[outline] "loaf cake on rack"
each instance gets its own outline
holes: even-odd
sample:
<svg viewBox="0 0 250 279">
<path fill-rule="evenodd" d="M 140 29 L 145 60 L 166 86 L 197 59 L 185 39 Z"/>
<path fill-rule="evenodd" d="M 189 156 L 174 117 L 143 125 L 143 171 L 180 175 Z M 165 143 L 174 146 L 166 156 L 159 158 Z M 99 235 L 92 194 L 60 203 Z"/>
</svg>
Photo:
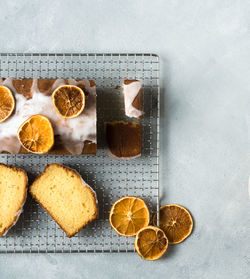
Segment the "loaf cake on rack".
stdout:
<svg viewBox="0 0 250 279">
<path fill-rule="evenodd" d="M 23 206 L 26 200 L 27 188 L 28 179 L 26 172 L 20 169 L 15 167 L 11 167 L 0 163 L 0 236 L 6 234 L 9 229 L 16 223 L 19 217 L 22 212 Z"/>
<path fill-rule="evenodd" d="M 68 237 L 71 237 L 81 230 L 86 225 L 97 217 L 98 212 L 96 195 L 92 188 L 83 180 L 79 173 L 72 169 L 59 164 L 50 164 L 45 168 L 43 172 L 33 183 L 30 188 L 30 192 L 33 197 L 51 216 L 64 231 Z"/>
<path fill-rule="evenodd" d="M 11 116 L 5 121 L 0 123 L 0 152 L 9 153 L 25 153 L 29 152 L 22 148 L 17 136 L 17 131 L 20 125 L 31 116 L 39 114 L 43 115 L 51 121 L 54 130 L 55 138 L 55 142 L 54 147 L 48 152 L 52 154 L 95 154 L 97 149 L 96 128 L 96 85 L 94 81 L 85 79 L 80 80 L 70 79 L 23 79 L 1 78 L 0 84 L 9 88 L 13 93 L 15 100 L 15 109 Z M 85 107 L 81 114 L 75 118 L 70 119 L 62 118 L 56 111 L 53 105 L 51 96 L 54 90 L 63 85 L 74 85 L 79 87 L 84 91 L 85 97 Z"/>
</svg>

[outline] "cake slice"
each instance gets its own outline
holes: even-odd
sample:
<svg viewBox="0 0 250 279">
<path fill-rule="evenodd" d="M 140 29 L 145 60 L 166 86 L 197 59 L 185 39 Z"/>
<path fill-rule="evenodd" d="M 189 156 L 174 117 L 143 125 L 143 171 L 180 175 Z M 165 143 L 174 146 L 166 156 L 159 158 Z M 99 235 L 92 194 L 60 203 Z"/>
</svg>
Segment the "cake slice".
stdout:
<svg viewBox="0 0 250 279">
<path fill-rule="evenodd" d="M 64 231 L 68 237 L 71 237 L 81 230 L 86 225 L 97 217 L 98 212 L 96 195 L 90 186 L 85 183 L 79 173 L 72 169 L 59 164 L 50 164 L 44 169 L 43 173 L 39 175 L 30 187 L 30 192 L 33 197 L 51 216 Z"/>
<path fill-rule="evenodd" d="M 141 81 L 134 79 L 125 79 L 122 86 L 123 88 L 124 103 L 125 111 L 125 115 L 132 118 L 136 118 L 139 119 L 143 118 L 143 85 Z"/>
<path fill-rule="evenodd" d="M 23 206 L 26 200 L 28 179 L 25 171 L 17 168 L 8 166 L 0 163 L 0 237 L 7 233 L 10 228 L 16 223 L 22 211 Z"/>
<path fill-rule="evenodd" d="M 113 121 L 115 122 L 106 122 L 106 138 L 111 157 L 119 159 L 132 159 L 141 156 L 142 145 L 141 140 L 142 142 L 142 132 L 141 123 L 137 122 Z"/>
</svg>

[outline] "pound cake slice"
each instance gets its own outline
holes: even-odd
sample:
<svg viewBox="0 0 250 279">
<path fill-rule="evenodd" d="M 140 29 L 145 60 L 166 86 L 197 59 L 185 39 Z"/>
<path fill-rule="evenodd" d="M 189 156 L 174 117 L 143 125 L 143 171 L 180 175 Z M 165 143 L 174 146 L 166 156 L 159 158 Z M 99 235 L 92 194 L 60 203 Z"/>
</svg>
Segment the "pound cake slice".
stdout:
<svg viewBox="0 0 250 279">
<path fill-rule="evenodd" d="M 86 184 L 78 172 L 72 169 L 62 165 L 54 163 L 49 165 L 44 169 L 43 173 L 39 175 L 30 187 L 30 192 L 33 197 L 51 216 L 64 231 L 68 237 L 72 237 L 86 225 L 97 217 L 98 212 L 96 195 L 90 186 Z"/>
<path fill-rule="evenodd" d="M 23 206 L 26 200 L 28 179 L 25 171 L 15 167 L 11 167 L 0 163 L 0 237 L 7 233 L 10 228 L 15 225 L 22 211 Z"/>
<path fill-rule="evenodd" d="M 126 116 L 140 119 L 143 118 L 143 85 L 141 81 L 140 80 L 132 79 L 125 79 L 122 86 L 123 88 L 124 102 L 125 110 L 125 114 Z"/>
</svg>

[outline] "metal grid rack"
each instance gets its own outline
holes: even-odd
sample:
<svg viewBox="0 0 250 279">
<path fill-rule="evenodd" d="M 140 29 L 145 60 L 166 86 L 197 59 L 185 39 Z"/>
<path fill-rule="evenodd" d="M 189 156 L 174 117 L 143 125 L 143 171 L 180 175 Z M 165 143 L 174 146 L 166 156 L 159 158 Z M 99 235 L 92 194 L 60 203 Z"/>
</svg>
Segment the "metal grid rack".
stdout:
<svg viewBox="0 0 250 279">
<path fill-rule="evenodd" d="M 159 56 L 151 54 L 12 54 L 2 53 L 0 57 L 0 77 L 31 78 L 72 78 L 79 79 L 86 78 L 95 80 L 97 85 L 98 143 L 98 150 L 97 155 L 82 155 L 78 156 L 64 155 L 19 155 L 0 154 L 0 162 L 5 164 L 18 166 L 26 170 L 28 174 L 30 184 L 48 163 L 56 162 L 67 165 L 77 170 L 88 184 L 92 186 L 97 193 L 99 204 L 99 218 L 83 229 L 75 236 L 70 239 L 66 237 L 64 233 L 43 209 L 28 195 L 24 210 L 15 226 L 10 230 L 6 236 L 0 238 L 0 253 L 42 253 L 50 252 L 54 253 L 91 252 L 134 252 L 134 238 L 128 238 L 118 235 L 109 225 L 108 217 L 111 206 L 118 198 L 128 195 L 138 196 L 144 199 L 149 207 L 151 213 L 159 212 L 159 109 L 160 105 L 159 76 Z M 120 87 L 124 78 L 134 78 L 142 80 L 144 84 L 144 108 L 145 114 L 142 121 L 143 131 L 142 156 L 136 159 L 128 160 L 116 160 L 108 157 L 104 134 L 104 122 L 118 120 L 132 121 L 124 115 L 122 93 Z"/>
</svg>

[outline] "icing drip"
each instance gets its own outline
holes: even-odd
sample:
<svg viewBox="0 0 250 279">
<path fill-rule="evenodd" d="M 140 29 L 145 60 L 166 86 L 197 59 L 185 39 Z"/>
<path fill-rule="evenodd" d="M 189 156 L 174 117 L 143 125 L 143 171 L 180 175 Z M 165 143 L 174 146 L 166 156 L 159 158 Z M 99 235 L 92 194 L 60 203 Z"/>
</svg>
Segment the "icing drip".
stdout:
<svg viewBox="0 0 250 279">
<path fill-rule="evenodd" d="M 139 110 L 132 105 L 134 100 L 142 87 L 142 82 L 140 81 L 134 81 L 128 84 L 123 84 L 124 98 L 125 108 L 125 112 L 126 116 L 131 117 L 138 118 L 142 116 L 143 115 L 143 111 Z"/>
<path fill-rule="evenodd" d="M 63 145 L 71 154 L 81 154 L 84 146 L 84 141 L 90 141 L 96 143 L 96 86 L 91 86 L 89 80 L 83 80 L 77 81 L 72 79 L 67 81 L 70 85 L 83 85 L 88 93 L 86 96 L 86 104 L 83 113 L 77 117 L 72 119 L 64 119 L 58 114 L 52 104 L 51 95 L 54 90 L 55 89 L 60 86 L 66 84 L 65 79 L 56 79 L 50 90 L 50 94 L 46 94 L 39 91 L 37 79 L 33 79 L 31 90 L 32 94 L 32 98 L 28 99 L 21 94 L 18 93 L 12 83 L 12 79 L 8 78 L 3 81 L 0 79 L 0 83 L 10 88 L 14 95 L 16 102 L 15 112 L 10 118 L 0 124 L 0 152 L 6 151 L 10 153 L 18 153 L 20 149 L 21 145 L 18 140 L 17 135 L 17 131 L 20 125 L 29 117 L 36 114 L 41 114 L 49 118 L 53 126 L 55 135 L 59 135 Z"/>
<path fill-rule="evenodd" d="M 90 191 L 91 190 L 95 197 L 96 205 L 98 205 L 98 201 L 96 191 L 88 184 L 87 184 L 80 174 L 79 172 L 74 169 L 71 168 L 67 166 L 67 168 L 71 169 L 72 170 L 78 174 L 82 182 L 83 187 L 89 187 Z"/>
</svg>

